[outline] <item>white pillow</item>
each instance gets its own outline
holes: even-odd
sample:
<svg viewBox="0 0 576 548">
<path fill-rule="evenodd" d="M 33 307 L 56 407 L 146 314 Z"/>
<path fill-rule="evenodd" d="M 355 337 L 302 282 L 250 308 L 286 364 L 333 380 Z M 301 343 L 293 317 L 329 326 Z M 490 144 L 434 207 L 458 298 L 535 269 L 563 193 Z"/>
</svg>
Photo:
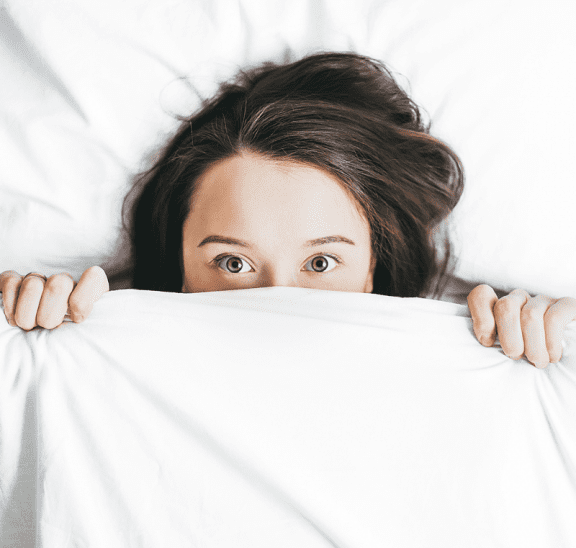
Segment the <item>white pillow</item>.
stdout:
<svg viewBox="0 0 576 548">
<path fill-rule="evenodd" d="M 573 29 L 576 25 L 576 8 L 563 0 L 550 0 L 544 9 L 536 2 L 487 0 L 481 3 L 456 0 L 341 0 L 322 5 L 312 0 L 226 1 L 133 0 L 125 1 L 6 0 L 6 8 L 0 11 L 0 68 L 3 84 L 0 90 L 2 167 L 0 193 L 0 270 L 39 271 L 50 274 L 66 270 L 78 278 L 86 267 L 104 262 L 119 241 L 120 203 L 134 173 L 147 166 L 147 159 L 177 126 L 173 114 L 188 114 L 240 68 L 290 56 L 294 59 L 317 50 L 352 50 L 379 58 L 389 65 L 433 120 L 433 132 L 447 141 L 461 157 L 467 174 L 467 189 L 452 219 L 452 236 L 460 261 L 457 277 L 510 290 L 517 287 L 558 297 L 576 294 L 576 231 L 574 171 L 571 160 L 575 145 L 574 82 L 569 68 L 574 64 Z"/>
<path fill-rule="evenodd" d="M 576 321 L 566 329 L 562 361 L 543 370 L 505 356 L 498 345 L 486 349 L 475 340 L 467 307 L 438 301 L 283 287 L 186 294 L 128 290 L 106 293 L 83 324 L 67 323 L 55 331 L 11 329 L 0 315 L 0 544 L 18 546 L 29 536 L 47 548 L 67 546 L 232 547 L 319 546 L 431 548 L 505 546 L 572 548 L 576 543 L 576 381 Z"/>
</svg>

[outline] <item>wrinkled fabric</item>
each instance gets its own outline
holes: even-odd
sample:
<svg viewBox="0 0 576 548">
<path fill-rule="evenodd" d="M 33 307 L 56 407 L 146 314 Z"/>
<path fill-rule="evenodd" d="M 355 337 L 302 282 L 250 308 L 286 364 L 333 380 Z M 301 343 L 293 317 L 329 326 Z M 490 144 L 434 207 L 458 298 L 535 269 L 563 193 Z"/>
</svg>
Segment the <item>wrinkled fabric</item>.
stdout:
<svg viewBox="0 0 576 548">
<path fill-rule="evenodd" d="M 576 323 L 571 321 L 565 332 L 562 361 L 540 371 L 525 360 L 507 359 L 499 345 L 485 349 L 475 338 L 468 309 L 462 305 L 432 300 L 281 287 L 189 294 L 126 290 L 106 293 L 83 324 L 66 323 L 54 331 L 12 328 L 0 316 L 0 545 L 13 547 L 263 547 L 403 547 L 573 547 L 576 543 Z"/>
<path fill-rule="evenodd" d="M 234 76 L 238 70 L 268 61 L 285 62 L 318 51 L 354 51 L 383 61 L 430 121 L 432 134 L 444 140 L 462 159 L 467 188 L 452 216 L 448 232 L 458 258 L 457 277 L 509 290 L 518 288 L 559 298 L 576 295 L 576 260 L 573 253 L 576 230 L 573 154 L 576 149 L 576 109 L 571 108 L 576 89 L 571 67 L 575 64 L 576 3 L 565 0 L 538 2 L 487 0 L 235 0 L 2 0 L 0 8 L 0 271 L 57 273 L 65 271 L 78 280 L 84 269 L 111 259 L 110 271 L 127 259 L 120 244 L 121 203 L 136 174 L 149 168 L 163 145 L 179 124 L 178 116 L 188 117 L 217 91 L 219 83 Z"/>
</svg>

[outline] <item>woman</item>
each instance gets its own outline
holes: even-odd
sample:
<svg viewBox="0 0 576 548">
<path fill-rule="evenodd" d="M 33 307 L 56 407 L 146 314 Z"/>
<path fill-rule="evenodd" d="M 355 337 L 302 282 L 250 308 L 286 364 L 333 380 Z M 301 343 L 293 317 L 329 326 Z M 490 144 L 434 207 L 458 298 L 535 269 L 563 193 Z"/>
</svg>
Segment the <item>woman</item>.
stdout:
<svg viewBox="0 0 576 548">
<path fill-rule="evenodd" d="M 129 274 L 132 288 L 177 292 L 202 292 L 286 285 L 327 290 L 365 292 L 404 297 L 440 296 L 450 270 L 450 242 L 444 234 L 442 260 L 436 248 L 442 220 L 453 210 L 463 191 L 463 172 L 459 159 L 449 147 L 431 135 L 417 107 L 380 62 L 353 53 L 323 53 L 286 65 L 267 64 L 239 74 L 235 82 L 222 85 L 218 94 L 197 113 L 184 120 L 150 169 L 138 177 L 123 206 L 129 209 L 127 230 L 131 242 Z M 480 284 L 468 297 L 476 336 L 485 346 L 492 346 L 497 332 L 505 354 L 518 359 L 524 354 L 538 366 L 561 359 L 563 327 L 576 316 L 576 299 L 531 298 L 523 289 L 499 299 L 491 287 Z M 99 266 L 86 270 L 78 283 L 64 273 L 47 278 L 33 273 L 23 277 L 11 270 L 0 275 L 7 319 L 26 330 L 39 326 L 50 329 L 61 325 L 67 310 L 77 323 L 87 317 L 95 301 L 109 288 L 107 276 Z"/>
</svg>

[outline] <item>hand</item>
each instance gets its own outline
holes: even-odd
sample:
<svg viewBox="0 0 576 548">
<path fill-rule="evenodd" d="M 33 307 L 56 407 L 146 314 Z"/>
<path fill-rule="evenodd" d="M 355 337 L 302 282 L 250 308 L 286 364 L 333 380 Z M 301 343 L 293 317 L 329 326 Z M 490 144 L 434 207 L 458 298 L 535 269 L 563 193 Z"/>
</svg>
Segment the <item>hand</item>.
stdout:
<svg viewBox="0 0 576 548">
<path fill-rule="evenodd" d="M 79 282 L 75 282 L 69 274 L 63 273 L 50 276 L 46 281 L 38 276 L 30 276 L 24 277 L 13 271 L 6 271 L 0 274 L 0 291 L 3 295 L 4 311 L 10 325 L 28 331 L 38 326 L 48 329 L 52 329 L 61 325 L 66 315 L 70 315 L 74 322 L 81 323 L 91 312 L 94 304 L 105 292 L 109 291 L 108 279 L 103 269 L 98 266 L 93 266 L 84 271 Z"/>
<path fill-rule="evenodd" d="M 542 295 L 531 297 L 525 290 L 516 289 L 499 299 L 494 290 L 485 283 L 472 289 L 467 299 L 473 322 L 474 333 L 481 344 L 488 347 L 493 345 L 497 333 L 504 353 L 514 359 L 519 359 L 525 354 L 528 360 L 539 368 L 546 367 L 549 362 L 556 363 L 562 358 L 562 340 L 565 327 L 571 321 L 576 319 L 576 299 L 569 297 L 557 299 Z"/>
</svg>

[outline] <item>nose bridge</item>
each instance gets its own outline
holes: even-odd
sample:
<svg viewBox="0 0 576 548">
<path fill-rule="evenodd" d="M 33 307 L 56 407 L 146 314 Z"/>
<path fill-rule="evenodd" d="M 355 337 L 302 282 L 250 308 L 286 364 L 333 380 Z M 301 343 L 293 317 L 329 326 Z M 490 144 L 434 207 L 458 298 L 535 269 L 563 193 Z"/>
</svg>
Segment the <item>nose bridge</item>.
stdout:
<svg viewBox="0 0 576 548">
<path fill-rule="evenodd" d="M 279 263 L 266 269 L 263 274 L 262 286 L 265 287 L 279 286 L 294 287 L 298 287 L 298 272 L 293 268 L 295 267 L 287 262 L 283 264 Z"/>
</svg>

